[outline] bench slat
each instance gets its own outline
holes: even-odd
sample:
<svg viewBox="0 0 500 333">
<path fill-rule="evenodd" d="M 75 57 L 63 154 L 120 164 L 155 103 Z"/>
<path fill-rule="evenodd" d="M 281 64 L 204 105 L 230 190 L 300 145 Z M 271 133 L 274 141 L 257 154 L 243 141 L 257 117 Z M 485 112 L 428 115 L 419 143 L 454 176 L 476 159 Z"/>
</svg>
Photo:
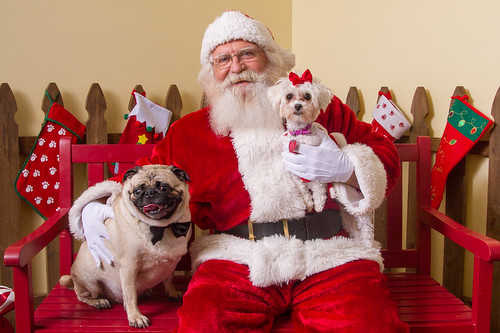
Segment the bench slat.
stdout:
<svg viewBox="0 0 500 333">
<path fill-rule="evenodd" d="M 430 305 L 424 306 L 399 306 L 399 314 L 415 314 L 430 313 L 437 314 L 455 312 L 455 313 L 466 312 L 470 313 L 470 308 L 469 308 L 463 304 L 459 304 L 455 305 L 436 305 L 428 306 Z"/>
</svg>

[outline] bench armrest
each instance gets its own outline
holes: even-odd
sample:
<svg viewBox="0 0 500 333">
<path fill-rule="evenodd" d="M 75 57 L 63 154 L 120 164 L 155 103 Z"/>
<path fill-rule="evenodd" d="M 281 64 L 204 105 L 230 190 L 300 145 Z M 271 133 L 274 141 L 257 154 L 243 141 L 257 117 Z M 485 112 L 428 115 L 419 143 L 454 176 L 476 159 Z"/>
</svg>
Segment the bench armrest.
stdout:
<svg viewBox="0 0 500 333">
<path fill-rule="evenodd" d="M 48 219 L 40 226 L 31 233 L 8 247 L 5 251 L 4 256 L 4 262 L 6 266 L 13 267 L 23 267 L 32 260 L 35 255 L 36 255 L 62 232 L 68 225 L 68 216 L 69 208 L 61 209 Z"/>
<path fill-rule="evenodd" d="M 500 242 L 494 239 L 471 230 L 455 221 L 449 217 L 435 209 L 430 207 L 421 207 L 421 214 L 422 222 L 428 225 L 451 240 L 483 260 L 488 262 L 500 260 Z"/>
</svg>

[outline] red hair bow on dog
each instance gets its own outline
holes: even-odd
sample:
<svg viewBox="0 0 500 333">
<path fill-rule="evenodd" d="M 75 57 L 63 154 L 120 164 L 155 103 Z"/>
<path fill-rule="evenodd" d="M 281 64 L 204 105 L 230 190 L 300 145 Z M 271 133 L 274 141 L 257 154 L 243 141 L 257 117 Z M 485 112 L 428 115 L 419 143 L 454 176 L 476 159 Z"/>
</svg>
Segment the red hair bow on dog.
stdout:
<svg viewBox="0 0 500 333">
<path fill-rule="evenodd" d="M 305 83 L 306 82 L 312 83 L 312 75 L 309 70 L 308 68 L 302 75 L 300 78 L 296 73 L 292 72 L 290 72 L 289 76 L 289 80 L 291 81 L 294 86 Z"/>
</svg>

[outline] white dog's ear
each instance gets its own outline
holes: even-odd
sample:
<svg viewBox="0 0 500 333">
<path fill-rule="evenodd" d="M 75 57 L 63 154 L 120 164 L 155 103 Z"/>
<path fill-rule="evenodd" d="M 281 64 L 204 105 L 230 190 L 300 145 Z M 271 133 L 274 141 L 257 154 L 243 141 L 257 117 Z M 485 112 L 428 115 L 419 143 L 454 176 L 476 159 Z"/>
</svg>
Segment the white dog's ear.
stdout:
<svg viewBox="0 0 500 333">
<path fill-rule="evenodd" d="M 330 89 L 325 86 L 321 84 L 317 84 L 318 92 L 318 107 L 323 110 L 330 104 L 331 100 L 333 97 L 333 93 Z"/>
<path fill-rule="evenodd" d="M 269 88 L 267 93 L 268 95 L 269 100 L 271 104 L 274 109 L 279 110 L 281 105 L 282 99 L 283 97 L 281 93 L 281 86 L 278 81 L 278 83 L 277 84 Z"/>
</svg>

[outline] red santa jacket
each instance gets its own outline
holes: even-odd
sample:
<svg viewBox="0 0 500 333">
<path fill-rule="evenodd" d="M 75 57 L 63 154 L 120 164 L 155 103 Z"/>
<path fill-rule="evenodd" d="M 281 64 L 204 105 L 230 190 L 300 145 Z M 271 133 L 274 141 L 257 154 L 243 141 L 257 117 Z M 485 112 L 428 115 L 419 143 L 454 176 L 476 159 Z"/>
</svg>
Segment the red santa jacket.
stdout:
<svg viewBox="0 0 500 333">
<path fill-rule="evenodd" d="M 242 180 L 238 167 L 238 160 L 230 137 L 217 136 L 210 127 L 208 115 L 209 107 L 198 111 L 188 114 L 173 124 L 167 133 L 166 137 L 157 145 L 149 161 L 143 160 L 138 164 L 153 163 L 174 165 L 185 170 L 191 179 L 190 186 L 192 221 L 202 229 L 213 228 L 222 231 L 229 229 L 249 219 L 251 208 L 250 198 Z M 370 147 L 384 166 L 387 177 L 387 191 L 391 190 L 400 172 L 398 155 L 393 144 L 383 136 L 373 132 L 370 124 L 359 121 L 351 110 L 335 96 L 331 103 L 318 117 L 317 122 L 324 126 L 329 132 L 337 132 L 342 133 L 348 144 L 358 143 Z"/>
<path fill-rule="evenodd" d="M 372 131 L 371 125 L 357 120 L 354 113 L 335 96 L 331 103 L 317 120 L 322 125 L 340 142 L 339 146 L 353 164 L 358 180 L 360 192 L 342 183 L 333 183 L 328 194 L 339 203 L 343 227 L 350 237 L 335 236 L 327 239 L 300 240 L 294 237 L 289 238 L 276 235 L 256 241 L 237 237 L 224 233 L 207 235 L 196 239 L 190 247 L 193 270 L 206 260 L 221 259 L 239 263 L 249 266 L 249 277 L 254 285 L 263 287 L 302 279 L 322 271 L 356 260 L 365 259 L 377 262 L 383 271 L 383 262 L 379 245 L 373 238 L 373 210 L 380 204 L 399 176 L 399 159 L 394 145 L 383 136 Z M 258 128 L 233 130 L 228 137 L 219 137 L 212 131 L 209 121 L 210 109 L 206 108 L 185 116 L 171 126 L 166 136 L 156 147 L 151 158 L 138 161 L 139 165 L 151 163 L 172 164 L 185 170 L 191 179 L 190 188 L 192 221 L 202 228 L 215 228 L 222 232 L 251 218 L 255 223 L 276 221 L 281 218 L 297 218 L 305 215 L 305 205 L 301 194 L 293 190 L 297 177 L 285 170 L 281 158 L 282 146 L 280 142 L 283 132 L 277 123 L 269 129 Z M 79 199 L 79 206 L 70 210 L 70 227 L 76 238 L 83 239 L 80 212 L 87 202 L 121 192 L 121 184 L 114 181 L 106 181 L 88 189 Z"/>
</svg>

